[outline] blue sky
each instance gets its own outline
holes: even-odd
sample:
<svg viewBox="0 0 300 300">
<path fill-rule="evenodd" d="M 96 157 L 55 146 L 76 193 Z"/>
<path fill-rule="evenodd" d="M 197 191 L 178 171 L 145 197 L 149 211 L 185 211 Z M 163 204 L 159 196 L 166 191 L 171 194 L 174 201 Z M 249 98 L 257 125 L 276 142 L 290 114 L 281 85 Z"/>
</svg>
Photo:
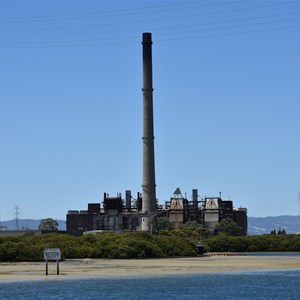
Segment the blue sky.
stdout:
<svg viewBox="0 0 300 300">
<path fill-rule="evenodd" d="M 247 207 L 249 216 L 295 215 L 299 213 L 298 193 L 300 188 L 299 129 L 300 1 L 267 0 L 235 1 L 37 1 L 2 1 L 0 5 L 0 201 L 1 220 L 14 219 L 14 206 L 19 206 L 20 218 L 47 218 L 64 219 L 68 210 L 87 209 L 87 202 L 102 202 L 104 191 L 113 196 L 130 188 L 134 196 L 141 190 L 142 174 L 142 52 L 141 41 L 143 32 L 152 32 L 153 44 L 153 66 L 156 178 L 157 194 L 160 204 L 168 200 L 178 186 L 189 199 L 193 188 L 197 188 L 201 197 L 222 195 L 223 199 L 232 199 L 236 207 Z"/>
</svg>

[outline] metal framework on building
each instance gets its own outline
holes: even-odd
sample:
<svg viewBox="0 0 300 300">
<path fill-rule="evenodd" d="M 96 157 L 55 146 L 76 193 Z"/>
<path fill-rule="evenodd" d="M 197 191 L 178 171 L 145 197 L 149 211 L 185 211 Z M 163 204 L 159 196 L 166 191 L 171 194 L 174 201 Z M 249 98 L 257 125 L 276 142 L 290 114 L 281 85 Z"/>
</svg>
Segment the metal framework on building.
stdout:
<svg viewBox="0 0 300 300">
<path fill-rule="evenodd" d="M 88 210 L 75 211 L 73 210 L 68 211 L 66 218 L 67 222 L 67 232 L 74 235 L 81 235 L 87 232 L 95 231 L 98 232 L 112 232 L 133 231 L 142 230 L 142 218 L 144 217 L 142 196 L 139 192 L 136 199 L 132 197 L 130 190 L 125 191 L 125 199 L 122 199 L 121 193 L 118 193 L 116 197 L 111 197 L 105 192 L 102 204 L 98 203 L 88 203 Z M 247 234 L 247 208 L 234 208 L 232 200 L 222 200 L 221 195 L 217 197 L 209 197 L 199 198 L 197 189 L 192 189 L 192 200 L 183 197 L 179 188 L 174 193 L 170 200 L 165 202 L 165 206 L 156 204 L 156 212 L 152 214 L 147 215 L 150 221 L 150 225 L 149 230 L 154 231 L 157 218 L 162 217 L 167 217 L 172 224 L 177 228 L 189 221 L 195 221 L 210 230 L 211 233 L 215 232 L 220 221 L 224 219 L 230 219 L 243 229 L 243 234 Z"/>
</svg>

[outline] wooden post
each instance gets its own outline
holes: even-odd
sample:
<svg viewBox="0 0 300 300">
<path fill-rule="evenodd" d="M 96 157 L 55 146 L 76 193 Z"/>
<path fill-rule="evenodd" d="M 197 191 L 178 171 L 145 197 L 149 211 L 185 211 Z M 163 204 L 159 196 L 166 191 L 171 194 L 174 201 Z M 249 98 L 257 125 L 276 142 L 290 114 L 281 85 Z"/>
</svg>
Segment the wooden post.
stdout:
<svg viewBox="0 0 300 300">
<path fill-rule="evenodd" d="M 57 260 L 57 275 L 59 275 L 59 260 Z"/>
<path fill-rule="evenodd" d="M 48 275 L 48 260 L 46 260 L 46 275 Z"/>
</svg>

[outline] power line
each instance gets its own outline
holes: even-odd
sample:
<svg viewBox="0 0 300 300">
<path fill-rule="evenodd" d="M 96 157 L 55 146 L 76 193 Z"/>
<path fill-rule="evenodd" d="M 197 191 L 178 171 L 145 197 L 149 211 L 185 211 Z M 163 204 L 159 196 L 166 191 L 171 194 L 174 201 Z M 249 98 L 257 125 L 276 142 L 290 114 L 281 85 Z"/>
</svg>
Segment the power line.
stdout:
<svg viewBox="0 0 300 300">
<path fill-rule="evenodd" d="M 125 9 L 111 10 L 99 12 L 80 13 L 74 14 L 67 14 L 47 16 L 41 16 L 33 17 L 35 16 L 24 17 L 0 18 L 0 22 L 4 21 L 13 22 L 41 21 L 59 20 L 63 19 L 64 22 L 67 18 L 74 20 L 93 18 L 106 17 L 113 17 L 128 16 L 144 14 L 149 14 L 163 12 L 168 12 L 173 11 L 200 8 L 207 7 L 211 7 L 231 4 L 241 2 L 238 0 L 234 0 L 236 1 L 231 1 L 219 3 L 212 3 L 204 5 L 199 5 L 187 6 L 190 4 L 196 3 L 200 3 L 200 1 L 193 1 L 176 3 L 144 7 Z M 154 10 L 150 11 L 149 9 L 153 9 L 154 8 L 165 8 L 162 10 Z M 133 12 L 137 10 L 141 10 L 141 12 Z M 185 7 L 176 7 L 179 6 L 184 6 Z M 117 12 L 120 14 L 113 14 Z"/>
<path fill-rule="evenodd" d="M 24 31 L 47 30 L 52 30 L 81 28 L 85 28 L 110 26 L 134 24 L 142 23 L 147 22 L 157 22 L 169 20 L 187 19 L 187 20 L 193 17 L 200 17 L 228 13 L 245 11 L 254 10 L 261 8 L 266 8 L 281 5 L 293 4 L 298 1 L 290 1 L 288 2 L 279 2 L 268 4 L 254 6 L 250 7 L 234 8 L 235 9 L 220 10 L 216 11 L 195 13 L 182 15 L 178 15 L 166 16 L 158 18 L 148 19 L 137 20 L 123 21 L 113 22 L 101 24 L 86 25 L 66 26 L 67 25 L 56 27 L 47 27 L 43 28 L 39 27 L 33 28 L 11 29 L 3 29 L 0 31 L 20 31 L 20 32 Z M 222 4 L 235 3 L 240 3 L 240 1 L 234 1 L 230 2 L 225 2 Z M 63 21 L 67 21 L 64 18 Z"/>
<path fill-rule="evenodd" d="M 252 21 L 279 17 L 283 17 L 295 15 L 300 15 L 300 10 L 299 12 L 295 12 L 280 14 L 269 15 L 257 17 L 240 18 L 236 19 L 225 20 L 212 22 L 208 22 L 196 23 L 180 25 L 169 26 L 157 27 L 151 27 L 152 31 L 158 30 L 159 31 L 169 29 L 185 28 L 190 27 L 195 27 L 213 25 L 232 23 L 239 22 Z M 115 34 L 135 32 L 141 32 L 136 29 L 130 29 L 132 30 L 127 29 L 127 30 L 102 31 L 89 32 L 85 32 L 79 33 L 80 32 L 64 33 L 57 33 L 47 34 L 43 33 L 39 34 L 28 34 L 24 35 L 24 33 L 21 35 L 2 35 L 2 37 L 14 38 L 19 37 L 23 38 L 30 37 L 40 37 L 63 36 L 72 36 L 77 35 L 75 36 L 85 35 L 90 34 L 88 35 L 105 34 Z M 286 22 L 295 20 L 299 20 L 299 16 L 294 18 L 269 21 L 261 23 L 256 23 L 241 25 L 236 25 L 236 27 L 254 26 L 264 24 Z M 0 33 L 1 35 L 1 28 Z"/>
<path fill-rule="evenodd" d="M 81 43 L 75 44 L 52 44 L 48 41 L 49 45 L 44 45 L 36 43 L 28 44 L 19 44 L 12 46 L 0 46 L 0 49 L 9 48 L 9 49 L 36 48 L 68 48 L 83 47 L 108 46 L 119 45 L 132 44 L 136 44 L 137 42 L 136 40 L 131 42 L 127 41 L 123 42 L 117 42 L 113 41 L 109 42 L 101 42 L 101 40 L 94 39 L 95 43 L 91 44 L 85 43 Z M 293 26 L 289 26 L 267 29 L 253 30 L 237 32 L 228 33 L 214 34 L 202 36 L 200 35 L 180 37 L 169 38 L 163 39 L 157 39 L 154 43 L 164 42 L 179 41 L 195 39 L 201 39 L 219 37 L 228 37 L 238 35 L 244 35 L 254 33 L 260 33 L 276 31 L 285 30 L 296 29 L 300 28 L 300 25 Z M 137 37 L 134 38 L 137 39 Z M 92 40 L 89 41 L 92 42 Z"/>
<path fill-rule="evenodd" d="M 256 33 L 270 32 L 275 31 L 293 29 L 300 28 L 300 25 L 296 25 L 294 26 L 290 26 L 273 28 L 267 29 L 253 30 L 237 32 L 228 33 L 216 34 L 209 35 L 203 36 L 193 36 L 178 38 L 167 39 L 161 40 L 156 40 L 156 43 L 159 42 L 175 41 L 180 40 L 199 39 L 206 38 L 220 37 L 231 36 L 247 34 Z"/>
<path fill-rule="evenodd" d="M 262 22 L 250 25 L 246 24 L 215 28 L 200 29 L 187 31 L 181 31 L 162 33 L 157 33 L 156 35 L 157 39 L 156 42 L 178 40 L 183 40 L 195 38 L 201 38 L 216 37 L 236 35 L 241 34 L 254 33 L 258 33 L 278 30 L 299 28 L 300 24 L 298 25 L 285 26 L 272 28 L 247 30 L 249 31 L 232 32 L 226 33 L 226 32 L 209 35 L 202 35 L 194 37 L 184 36 L 179 35 L 186 34 L 202 33 L 204 32 L 213 31 L 242 28 L 243 27 L 255 26 L 276 23 L 278 23 L 274 21 L 269 22 Z M 2 46 L 2 48 L 12 48 L 12 46 L 31 46 L 35 47 L 45 45 L 45 46 L 56 47 L 60 44 L 60 46 L 65 47 L 88 46 L 92 46 L 92 44 L 81 44 L 83 43 L 98 42 L 94 45 L 103 45 L 127 44 L 131 43 L 130 40 L 136 40 L 138 36 L 134 35 L 135 36 L 123 36 L 100 38 L 86 39 L 66 40 L 44 41 L 15 42 L 11 42 L 6 45 Z M 165 39 L 159 39 L 159 37 L 168 36 L 171 35 L 176 35 L 176 37 L 169 38 Z M 290 21 L 289 19 L 284 21 Z M 119 42 L 123 40 L 125 42 Z"/>
<path fill-rule="evenodd" d="M 175 25 L 159 26 L 151 26 L 151 30 L 157 38 L 156 42 L 164 42 L 169 41 L 231 36 L 252 33 L 259 33 L 278 30 L 284 30 L 297 29 L 300 25 L 296 23 L 299 19 L 299 11 L 255 16 L 241 18 L 237 18 L 204 22 L 195 22 L 191 23 L 187 15 L 183 16 L 182 15 L 170 16 L 169 19 L 176 19 L 185 17 L 188 23 L 182 23 L 180 22 Z M 68 47 L 101 46 L 127 44 L 135 43 L 141 28 L 128 29 L 114 30 L 105 30 L 105 26 L 111 26 L 140 23 L 145 21 L 136 20 L 132 20 L 127 22 L 112 22 L 108 24 L 104 24 L 82 25 L 71 28 L 96 28 L 101 26 L 104 30 L 99 31 L 77 32 L 52 32 L 50 35 L 44 32 L 40 34 L 27 34 L 32 28 L 24 28 L 23 35 L 12 35 L 6 36 L 5 32 L 13 32 L 6 29 L 0 31 L 0 35 L 2 38 L 2 45 L 0 48 L 29 48 Z M 229 10 L 226 12 L 239 11 L 249 9 L 254 9 L 264 7 L 268 7 L 281 4 L 275 3 L 249 7 L 241 7 Z M 201 12 L 189 15 L 189 17 L 210 14 L 219 14 L 220 11 Z M 291 23 L 285 26 L 269 27 L 275 24 L 285 23 Z M 158 21 L 164 20 L 161 18 L 152 19 Z M 70 29 L 67 25 L 61 29 Z M 49 28 L 49 30 L 56 30 L 56 27 Z M 286 3 L 294 3 L 298 1 L 283 2 Z M 47 39 L 47 37 L 54 37 L 57 39 Z M 198 3 L 196 0 L 189 3 Z M 224 24 L 228 26 L 216 26 Z M 204 34 L 210 32 L 209 36 Z M 231 1 L 235 3 L 240 1 Z M 34 38 L 43 38 L 38 40 Z M 224 2 L 228 4 L 232 2 Z M 15 32 L 19 32 L 15 28 Z M 85 38 L 82 38 L 83 34 Z"/>
<path fill-rule="evenodd" d="M 292 18 L 294 19 L 281 20 L 265 22 L 261 22 L 253 24 L 243 24 L 235 25 L 224 27 L 207 28 L 205 29 L 201 28 L 196 30 L 182 31 L 176 32 L 177 36 L 178 34 L 187 33 L 200 33 L 208 31 L 221 30 L 234 29 L 238 28 L 254 26 L 265 25 L 283 22 L 287 22 L 297 20 L 299 20 L 299 18 Z M 168 35 L 171 33 L 166 33 L 164 34 L 159 34 L 156 36 Z M 263 30 L 264 29 L 260 30 L 263 31 Z M 299 25 L 300 27 L 300 24 Z"/>
<path fill-rule="evenodd" d="M 298 202 L 299 208 L 298 217 L 299 229 L 298 227 L 299 231 L 299 235 L 300 233 L 300 190 L 298 193 Z"/>
</svg>

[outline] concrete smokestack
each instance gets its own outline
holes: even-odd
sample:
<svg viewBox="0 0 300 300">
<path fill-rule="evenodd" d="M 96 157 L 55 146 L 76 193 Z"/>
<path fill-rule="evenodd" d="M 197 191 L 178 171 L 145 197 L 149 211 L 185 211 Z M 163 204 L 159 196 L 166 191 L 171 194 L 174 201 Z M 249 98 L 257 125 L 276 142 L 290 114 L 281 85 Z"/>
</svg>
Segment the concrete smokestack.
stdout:
<svg viewBox="0 0 300 300">
<path fill-rule="evenodd" d="M 156 195 L 155 172 L 154 149 L 154 137 L 153 114 L 153 98 L 152 75 L 152 42 L 151 33 L 143 33 L 143 39 L 142 43 L 143 49 L 143 86 L 142 90 L 143 94 L 143 166 L 142 195 L 142 212 L 145 214 L 142 218 L 142 230 L 150 230 L 151 220 L 156 211 Z"/>
</svg>

